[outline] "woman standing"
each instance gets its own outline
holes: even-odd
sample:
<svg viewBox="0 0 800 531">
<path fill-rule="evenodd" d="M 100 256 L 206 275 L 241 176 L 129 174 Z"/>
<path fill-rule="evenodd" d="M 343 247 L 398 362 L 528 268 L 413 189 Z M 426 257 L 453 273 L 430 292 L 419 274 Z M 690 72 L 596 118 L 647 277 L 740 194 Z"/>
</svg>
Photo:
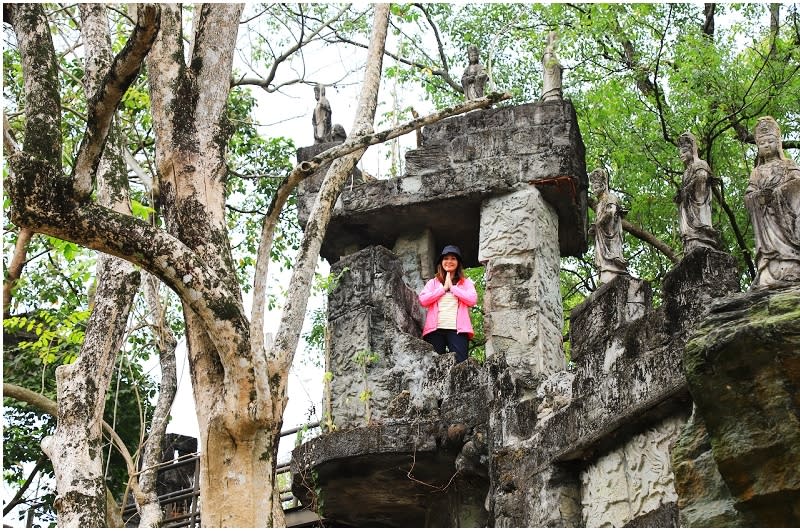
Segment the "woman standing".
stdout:
<svg viewBox="0 0 800 531">
<path fill-rule="evenodd" d="M 468 309 L 477 303 L 477 295 L 473 282 L 464 275 L 460 248 L 447 244 L 441 252 L 435 277 L 427 282 L 419 296 L 420 304 L 428 310 L 422 338 L 432 345 L 438 354 L 443 354 L 446 348 L 455 354 L 456 364 L 467 360 L 468 341 L 474 336 Z"/>
</svg>

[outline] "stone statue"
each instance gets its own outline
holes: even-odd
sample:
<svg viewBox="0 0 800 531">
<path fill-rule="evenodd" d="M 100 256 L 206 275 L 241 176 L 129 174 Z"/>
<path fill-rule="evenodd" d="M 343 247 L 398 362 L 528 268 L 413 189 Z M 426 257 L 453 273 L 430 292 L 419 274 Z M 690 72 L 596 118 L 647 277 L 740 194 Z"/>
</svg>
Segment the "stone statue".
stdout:
<svg viewBox="0 0 800 531">
<path fill-rule="evenodd" d="M 600 283 L 607 283 L 619 275 L 628 275 L 627 262 L 623 257 L 622 246 L 623 238 L 622 219 L 626 211 L 622 207 L 618 198 L 608 190 L 608 173 L 602 169 L 596 169 L 589 175 L 592 191 L 597 199 L 595 221 L 590 231 L 595 237 L 595 262 L 600 271 Z"/>
<path fill-rule="evenodd" d="M 557 35 L 555 31 L 551 31 L 548 35 L 547 45 L 542 59 L 543 69 L 543 91 L 541 101 L 552 101 L 562 99 L 562 67 L 555 53 L 555 44 L 557 39 Z"/>
<path fill-rule="evenodd" d="M 484 90 L 485 84 L 488 78 L 483 66 L 479 62 L 479 55 L 477 46 L 469 44 L 468 51 L 469 64 L 462 76 L 461 82 L 466 101 L 484 97 Z"/>
<path fill-rule="evenodd" d="M 758 119 L 754 134 L 758 152 L 756 167 L 752 171 L 745 195 L 745 203 L 750 215 L 754 231 L 757 273 L 752 287 L 765 287 L 781 282 L 800 282 L 800 167 L 793 161 L 786 158 L 783 152 L 779 126 L 771 116 Z"/>
<path fill-rule="evenodd" d="M 315 97 L 317 104 L 312 117 L 312 123 L 314 130 L 314 143 L 318 144 L 330 141 L 331 131 L 331 118 L 332 114 L 329 102 L 325 96 L 325 85 L 317 84 L 314 88 Z"/>
<path fill-rule="evenodd" d="M 678 143 L 680 157 L 686 169 L 683 174 L 681 187 L 675 197 L 675 201 L 679 206 L 680 231 L 685 255 L 696 248 L 704 247 L 716 249 L 717 245 L 717 233 L 712 226 L 712 214 L 711 203 L 713 176 L 707 162 L 699 158 L 696 139 L 691 133 L 687 132 L 679 136 Z"/>
<path fill-rule="evenodd" d="M 345 141 L 347 137 L 344 127 L 340 124 L 335 124 L 332 131 L 330 140 L 333 142 L 339 142 L 341 143 Z"/>
</svg>

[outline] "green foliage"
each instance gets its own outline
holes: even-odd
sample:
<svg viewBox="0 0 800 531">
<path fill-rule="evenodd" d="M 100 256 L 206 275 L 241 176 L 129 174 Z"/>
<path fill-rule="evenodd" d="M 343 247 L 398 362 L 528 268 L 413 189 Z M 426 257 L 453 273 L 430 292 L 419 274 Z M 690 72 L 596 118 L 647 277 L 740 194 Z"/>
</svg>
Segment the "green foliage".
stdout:
<svg viewBox="0 0 800 531">
<path fill-rule="evenodd" d="M 283 137 L 265 138 L 259 134 L 252 116 L 256 102 L 249 89 L 234 89 L 228 101 L 228 120 L 232 133 L 228 143 L 228 155 L 229 167 L 233 169 L 227 181 L 228 207 L 226 212 L 233 255 L 240 284 L 245 292 L 251 290 L 250 281 L 253 275 L 263 221 L 276 190 L 292 169 L 295 152 L 295 146 L 291 140 Z M 271 251 L 271 259 L 279 264 L 282 269 L 291 269 L 292 263 L 289 252 L 298 249 L 301 231 L 297 221 L 296 200 L 293 194 L 280 216 Z M 271 309 L 275 302 L 273 298 L 270 302 Z"/>
<path fill-rule="evenodd" d="M 302 337 L 311 348 L 320 352 L 324 350 L 325 346 L 325 338 L 327 323 L 327 310 L 325 306 L 312 310 L 311 315 L 312 326 L 309 332 Z M 312 290 L 312 294 L 323 294 L 327 295 L 333 292 L 339 284 L 342 278 L 350 269 L 345 267 L 337 274 L 331 273 L 324 275 L 315 272 Z"/>
<path fill-rule="evenodd" d="M 478 297 L 477 304 L 470 309 L 470 316 L 473 329 L 475 334 L 470 343 L 468 355 L 482 365 L 486 358 L 485 347 L 486 340 L 484 332 L 484 313 L 485 273 L 485 267 L 476 267 L 465 269 L 466 276 L 472 280 L 475 286 Z"/>
</svg>

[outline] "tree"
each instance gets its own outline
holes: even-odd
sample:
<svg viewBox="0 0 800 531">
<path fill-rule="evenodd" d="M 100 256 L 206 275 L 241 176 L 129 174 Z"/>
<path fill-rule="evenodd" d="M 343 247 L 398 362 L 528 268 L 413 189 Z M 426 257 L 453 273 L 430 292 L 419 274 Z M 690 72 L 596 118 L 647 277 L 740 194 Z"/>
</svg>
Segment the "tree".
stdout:
<svg viewBox="0 0 800 531">
<path fill-rule="evenodd" d="M 139 6 L 130 38 L 97 78 L 102 79 L 86 100 L 86 125 L 70 171 L 63 169 L 61 136 L 62 114 L 57 60 L 44 9 L 39 5 L 6 5 L 18 42 L 23 80 L 24 113 L 23 148 L 10 154 L 7 187 L 11 205 L 11 218 L 15 225 L 120 258 L 156 276 L 176 293 L 182 302 L 191 373 L 200 429 L 200 484 L 204 526 L 260 527 L 283 524 L 278 490 L 274 488 L 277 446 L 286 399 L 287 372 L 295 350 L 317 255 L 340 187 L 366 147 L 447 116 L 490 105 L 508 96 L 496 95 L 451 108 L 386 132 L 372 133 L 389 12 L 387 5 L 376 6 L 364 82 L 351 137 L 342 145 L 297 166 L 276 191 L 266 215 L 256 263 L 252 320 L 247 316 L 231 251 L 225 205 L 229 175 L 225 151 L 232 127 L 228 120 L 232 63 L 242 5 L 204 4 L 192 15 L 192 37 L 189 46 L 183 37 L 184 23 L 181 6 Z M 113 116 L 144 64 L 147 72 L 155 157 L 151 189 L 163 227 L 96 201 L 102 157 L 111 149 Z M 265 342 L 263 316 L 269 258 L 277 219 L 294 185 L 333 158 L 304 235 L 280 327 L 274 343 Z M 59 485 L 61 524 L 96 522 L 102 502 L 95 470 L 88 475 L 76 483 L 92 488 L 72 494 L 68 485 Z M 77 395 L 73 407 L 59 395 L 59 418 L 95 419 L 90 423 L 97 434 L 97 418 L 88 413 L 88 396 L 101 397 L 103 386 L 84 386 L 91 395 Z M 73 443 L 57 435 L 48 447 L 49 454 L 62 453 L 64 470 L 75 474 L 74 456 L 62 446 Z M 98 376 L 105 369 L 87 359 L 86 371 Z M 96 437 L 82 442 L 90 453 Z"/>
</svg>

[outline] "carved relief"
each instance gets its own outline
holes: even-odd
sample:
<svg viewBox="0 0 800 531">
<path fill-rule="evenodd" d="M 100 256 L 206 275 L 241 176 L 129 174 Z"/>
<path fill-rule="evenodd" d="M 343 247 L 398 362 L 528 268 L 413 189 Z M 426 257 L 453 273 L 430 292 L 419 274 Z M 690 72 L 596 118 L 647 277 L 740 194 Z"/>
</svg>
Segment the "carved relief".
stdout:
<svg viewBox="0 0 800 531">
<path fill-rule="evenodd" d="M 484 263 L 490 258 L 534 250 L 538 248 L 553 247 L 548 254 L 558 256 L 558 219 L 554 209 L 544 201 L 537 189 L 531 188 L 484 201 L 481 215 L 479 260 Z"/>
<path fill-rule="evenodd" d="M 633 437 L 623 446 L 598 459 L 581 474 L 583 517 L 585 527 L 621 527 L 635 518 L 651 512 L 666 504 L 677 500 L 670 460 L 669 447 L 677 437 L 685 421 L 683 417 L 669 418 L 657 426 Z"/>
</svg>

